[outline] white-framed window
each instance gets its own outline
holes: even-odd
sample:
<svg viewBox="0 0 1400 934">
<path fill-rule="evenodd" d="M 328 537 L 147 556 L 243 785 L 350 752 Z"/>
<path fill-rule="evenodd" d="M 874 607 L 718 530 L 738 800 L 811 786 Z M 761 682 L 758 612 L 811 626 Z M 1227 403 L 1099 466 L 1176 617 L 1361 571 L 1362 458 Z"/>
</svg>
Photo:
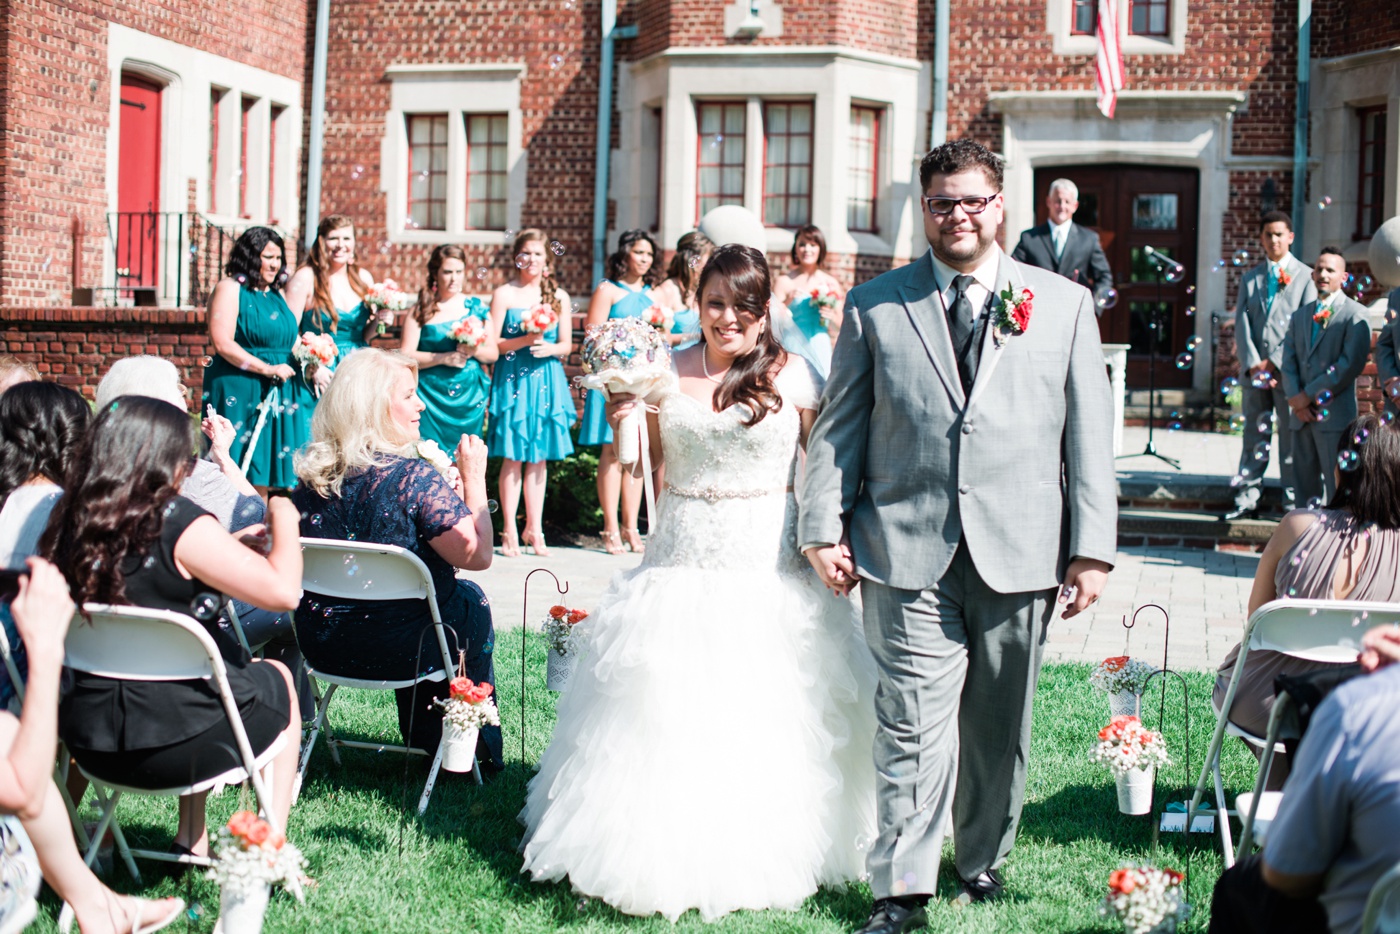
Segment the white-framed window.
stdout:
<svg viewBox="0 0 1400 934">
<path fill-rule="evenodd" d="M 812 183 L 814 104 L 810 101 L 765 101 L 763 106 L 764 134 L 762 217 L 766 225 L 794 230 L 810 223 L 812 215 Z"/>
<path fill-rule="evenodd" d="M 728 204 L 743 204 L 745 199 L 745 178 L 747 119 L 747 104 L 743 101 L 702 101 L 696 103 L 698 137 L 697 156 L 697 193 L 696 222 L 713 208 Z"/>
<path fill-rule="evenodd" d="M 1115 5 L 1121 52 L 1124 56 L 1164 54 L 1172 55 L 1184 53 L 1188 0 L 1111 0 Z M 1099 0 L 1045 0 L 1048 31 L 1052 34 L 1053 54 L 1069 56 L 1094 55 L 1097 49 L 1096 31 L 1098 20 Z"/>
<path fill-rule="evenodd" d="M 388 67 L 391 91 L 382 151 L 381 190 L 386 193 L 386 227 L 391 241 L 418 243 L 498 243 L 503 230 L 518 226 L 525 192 L 526 153 L 523 147 L 519 84 L 525 66 L 516 63 L 472 65 L 396 65 Z"/>
<path fill-rule="evenodd" d="M 883 108 L 853 103 L 850 114 L 847 207 L 847 227 L 848 231 L 879 234 L 880 149 Z"/>
</svg>

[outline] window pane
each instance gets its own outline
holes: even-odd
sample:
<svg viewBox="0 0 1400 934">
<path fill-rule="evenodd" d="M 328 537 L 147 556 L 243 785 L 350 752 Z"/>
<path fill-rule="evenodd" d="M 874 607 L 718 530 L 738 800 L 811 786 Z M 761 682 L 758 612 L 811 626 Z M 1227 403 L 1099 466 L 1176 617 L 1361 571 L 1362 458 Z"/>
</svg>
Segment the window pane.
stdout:
<svg viewBox="0 0 1400 934">
<path fill-rule="evenodd" d="M 487 202 L 473 202 L 468 204 L 467 217 L 467 223 L 469 227 L 480 229 L 489 227 L 487 219 Z"/>
<path fill-rule="evenodd" d="M 1165 4 L 1154 4 L 1150 10 L 1150 26 L 1151 32 L 1155 35 L 1165 35 L 1167 31 L 1166 20 L 1167 9 Z"/>
<path fill-rule="evenodd" d="M 701 216 L 720 204 L 719 200 L 714 197 L 703 196 L 699 198 L 699 212 Z"/>
<path fill-rule="evenodd" d="M 1133 229 L 1164 230 L 1175 230 L 1177 226 L 1178 204 L 1178 195 L 1174 193 L 1163 194 L 1139 194 L 1134 197 L 1132 223 Z"/>
<path fill-rule="evenodd" d="M 802 226 L 808 223 L 810 219 L 810 202 L 807 197 L 789 199 L 789 208 L 788 225 L 794 227 Z"/>
<path fill-rule="evenodd" d="M 507 151 L 505 145 L 493 145 L 489 151 L 489 166 L 491 171 L 499 173 L 505 173 L 507 166 Z"/>
<path fill-rule="evenodd" d="M 718 193 L 719 183 L 719 168 L 714 166 L 702 166 L 699 170 L 698 186 L 700 194 L 704 196 Z"/>
<path fill-rule="evenodd" d="M 805 195 L 810 194 L 810 169 L 800 166 L 796 166 L 789 169 L 788 176 L 789 193 Z"/>
<path fill-rule="evenodd" d="M 488 197 L 494 201 L 505 201 L 507 194 L 507 181 L 505 176 L 500 174 L 493 174 L 489 176 Z"/>
<path fill-rule="evenodd" d="M 786 105 L 778 104 L 771 104 L 766 107 L 767 123 L 767 133 L 788 133 L 788 109 Z"/>
<path fill-rule="evenodd" d="M 468 179 L 468 197 L 470 201 L 474 201 L 486 198 L 487 196 L 489 176 L 483 173 L 471 173 Z"/>
<path fill-rule="evenodd" d="M 729 134 L 743 134 L 745 130 L 746 106 L 741 104 L 739 105 L 730 105 L 725 108 L 724 121 L 724 133 Z"/>
<path fill-rule="evenodd" d="M 722 171 L 722 190 L 724 194 L 742 196 L 743 190 L 743 167 L 730 167 L 726 166 Z"/>
<path fill-rule="evenodd" d="M 793 136 L 791 140 L 791 148 L 789 162 L 799 164 L 811 164 L 811 138 L 807 136 Z"/>
<path fill-rule="evenodd" d="M 1131 32 L 1134 34 L 1145 34 L 1147 23 L 1147 11 L 1138 3 L 1133 4 L 1131 19 Z"/>
<path fill-rule="evenodd" d="M 770 166 L 765 169 L 764 178 L 764 191 L 767 196 L 780 195 L 784 194 L 786 190 L 785 179 L 786 174 L 783 168 Z"/>
<path fill-rule="evenodd" d="M 783 225 L 784 219 L 782 215 L 783 209 L 783 203 L 782 199 L 765 199 L 763 215 L 763 222 L 767 225 Z"/>
<path fill-rule="evenodd" d="M 812 106 L 808 104 L 792 105 L 791 114 L 790 133 L 810 133 L 812 129 Z"/>
<path fill-rule="evenodd" d="M 788 162 L 788 146 L 787 148 L 788 137 L 784 136 L 769 137 L 768 143 L 767 162 L 770 164 L 782 164 Z"/>
<path fill-rule="evenodd" d="M 871 209 L 868 202 L 860 201 L 853 201 L 848 206 L 848 218 L 847 225 L 849 229 L 865 231 L 871 229 Z"/>
<path fill-rule="evenodd" d="M 445 228 L 445 204 L 440 201 L 432 202 L 430 206 L 429 217 L 430 222 L 428 226 L 431 229 L 440 230 Z"/>
<path fill-rule="evenodd" d="M 699 132 L 703 135 L 712 135 L 720 130 L 720 108 L 710 105 L 700 106 L 699 113 Z"/>
</svg>

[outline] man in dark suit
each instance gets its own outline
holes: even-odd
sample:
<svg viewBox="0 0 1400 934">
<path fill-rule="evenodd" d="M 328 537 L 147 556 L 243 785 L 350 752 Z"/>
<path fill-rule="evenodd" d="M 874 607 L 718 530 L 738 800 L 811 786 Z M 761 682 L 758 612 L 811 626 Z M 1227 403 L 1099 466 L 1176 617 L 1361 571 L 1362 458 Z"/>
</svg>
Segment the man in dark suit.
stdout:
<svg viewBox="0 0 1400 934">
<path fill-rule="evenodd" d="M 1113 286 L 1111 271 L 1097 233 L 1072 222 L 1072 218 L 1079 206 L 1077 186 L 1070 180 L 1062 178 L 1052 182 L 1046 201 L 1049 220 L 1023 232 L 1012 256 L 1014 260 L 1052 271 L 1090 289 L 1096 300 L 1101 300 Z"/>
</svg>

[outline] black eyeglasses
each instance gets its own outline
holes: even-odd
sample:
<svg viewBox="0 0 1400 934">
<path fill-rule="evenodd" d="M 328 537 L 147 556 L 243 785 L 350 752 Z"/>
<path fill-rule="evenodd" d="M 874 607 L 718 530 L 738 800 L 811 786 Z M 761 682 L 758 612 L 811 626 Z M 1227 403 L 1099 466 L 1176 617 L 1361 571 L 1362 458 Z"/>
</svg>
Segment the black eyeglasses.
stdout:
<svg viewBox="0 0 1400 934">
<path fill-rule="evenodd" d="M 931 215 L 944 216 L 951 214 L 956 207 L 961 206 L 966 214 L 973 215 L 982 213 L 1002 193 L 998 192 L 990 196 L 972 197 L 957 199 L 926 197 L 922 199 Z"/>
</svg>

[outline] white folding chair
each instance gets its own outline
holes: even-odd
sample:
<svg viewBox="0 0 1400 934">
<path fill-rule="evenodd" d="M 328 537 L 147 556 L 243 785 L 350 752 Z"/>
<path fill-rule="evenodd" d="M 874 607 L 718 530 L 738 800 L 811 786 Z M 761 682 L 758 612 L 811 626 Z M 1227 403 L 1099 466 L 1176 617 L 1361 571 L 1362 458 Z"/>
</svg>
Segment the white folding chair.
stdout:
<svg viewBox="0 0 1400 934">
<path fill-rule="evenodd" d="M 1361 934 L 1400 934 L 1400 863 L 1384 874 L 1371 889 L 1363 915 Z"/>
<path fill-rule="evenodd" d="M 113 816 L 121 794 L 180 796 L 202 792 L 218 785 L 250 781 L 265 819 L 279 832 L 270 796 L 259 771 L 277 755 L 284 743 L 281 737 L 259 756 L 253 754 L 236 702 L 228 682 L 225 664 L 215 643 L 200 623 L 185 615 L 169 611 L 137 607 L 88 604 L 83 609 L 91 624 L 78 617 L 72 622 L 65 644 L 65 664 L 72 669 L 122 681 L 152 681 L 211 680 L 220 697 L 242 764 L 209 779 L 181 786 L 153 789 L 117 783 L 91 775 L 79 765 L 79 769 L 95 788 L 108 794 L 84 859 L 91 866 L 108 825 L 113 828 L 114 839 L 138 884 L 140 877 L 132 857 L 211 866 L 210 859 L 128 847 Z"/>
<path fill-rule="evenodd" d="M 1262 750 L 1284 751 L 1281 744 L 1268 745 L 1266 738 L 1251 734 L 1227 719 L 1250 651 L 1264 649 L 1311 661 L 1345 663 L 1356 661 L 1364 633 L 1375 626 L 1400 623 L 1400 605 L 1373 602 L 1280 599 L 1261 606 L 1249 617 L 1223 705 L 1215 708 L 1217 723 L 1188 811 L 1188 821 L 1193 820 L 1205 794 L 1207 782 L 1213 779 L 1224 866 L 1228 869 L 1237 859 L 1228 818 L 1238 812 L 1228 810 L 1220 766 L 1220 756 L 1225 734 L 1235 736 Z M 1270 815 L 1277 808 L 1279 792 L 1252 796 L 1245 806 Z"/>
<path fill-rule="evenodd" d="M 450 653 L 429 568 L 416 555 L 399 546 L 338 540 L 303 538 L 303 590 L 329 598 L 380 601 L 415 599 L 426 600 L 435 630 L 436 645 L 428 650 L 441 652 L 442 670 L 405 680 L 370 680 L 354 678 L 306 666 L 313 680 L 326 683 L 325 692 L 317 696 L 317 714 L 302 750 L 293 800 L 299 792 L 318 735 L 324 728 L 333 759 L 339 765 L 338 746 L 430 756 L 434 758 L 417 808 L 420 815 L 426 811 L 441 765 L 442 749 L 430 751 L 414 747 L 334 738 L 327 724 L 327 710 L 335 690 L 341 686 L 371 690 L 392 690 L 411 687 L 425 681 L 441 681 L 450 677 L 457 664 Z M 473 757 L 473 774 L 477 783 L 481 783 L 480 767 Z"/>
</svg>

